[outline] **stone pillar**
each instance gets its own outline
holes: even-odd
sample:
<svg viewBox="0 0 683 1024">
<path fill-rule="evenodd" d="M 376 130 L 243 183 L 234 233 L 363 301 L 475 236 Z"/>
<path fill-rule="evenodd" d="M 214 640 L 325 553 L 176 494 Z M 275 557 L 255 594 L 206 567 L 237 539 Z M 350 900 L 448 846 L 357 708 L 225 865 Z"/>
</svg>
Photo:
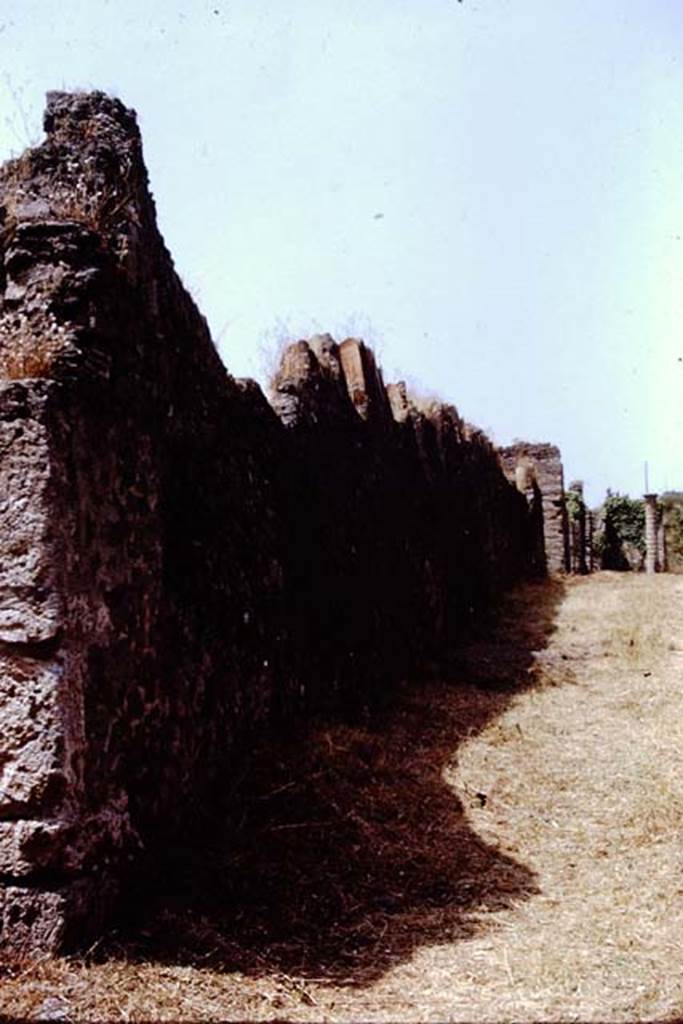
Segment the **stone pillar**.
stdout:
<svg viewBox="0 0 683 1024">
<path fill-rule="evenodd" d="M 644 494 L 645 512 L 645 534 L 646 548 L 645 569 L 647 574 L 653 574 L 658 571 L 659 567 L 657 544 L 657 494 Z"/>
<path fill-rule="evenodd" d="M 91 836 L 84 822 L 84 789 L 83 768 L 85 748 L 82 677 L 73 647 L 68 647 L 68 622 L 64 590 L 71 527 L 67 499 L 65 438 L 57 431 L 59 386 L 47 380 L 0 381 L 0 671 L 0 701 L 2 724 L 0 732 L 0 947 L 13 953 L 56 952 L 63 944 L 73 921 L 97 916 L 96 879 L 82 880 Z"/>
<path fill-rule="evenodd" d="M 387 393 L 391 411 L 394 421 L 398 423 L 404 423 L 410 418 L 410 403 L 408 398 L 406 385 L 404 381 L 401 381 L 387 385 Z"/>
<path fill-rule="evenodd" d="M 515 468 L 515 483 L 519 491 L 525 494 L 532 489 L 534 478 L 534 474 L 531 465 L 527 462 L 520 462 Z"/>
<path fill-rule="evenodd" d="M 663 515 L 659 520 L 657 530 L 657 538 L 659 565 L 659 572 L 669 572 L 668 561 L 668 557 L 666 531 Z"/>
<path fill-rule="evenodd" d="M 570 561 L 570 571 L 575 574 L 585 574 L 589 571 L 587 564 L 587 535 L 586 512 L 583 494 L 583 481 L 575 480 L 569 484 L 569 491 L 577 495 L 579 500 L 569 523 Z"/>
<path fill-rule="evenodd" d="M 349 396 L 357 412 L 364 419 L 368 418 L 369 397 L 363 357 L 362 343 L 355 339 L 346 339 L 339 347 L 339 354 L 343 375 L 345 379 Z"/>
</svg>

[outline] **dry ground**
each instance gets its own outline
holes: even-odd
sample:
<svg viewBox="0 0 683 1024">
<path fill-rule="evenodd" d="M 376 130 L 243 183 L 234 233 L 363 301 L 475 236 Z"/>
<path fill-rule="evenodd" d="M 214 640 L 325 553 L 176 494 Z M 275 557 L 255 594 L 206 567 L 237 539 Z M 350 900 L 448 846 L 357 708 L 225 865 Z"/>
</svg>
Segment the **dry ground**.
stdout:
<svg viewBox="0 0 683 1024">
<path fill-rule="evenodd" d="M 86 959 L 5 966 L 0 985 L 0 1012 L 28 1019 L 97 1020 L 464 1021 L 673 1021 L 683 1015 L 683 772 L 683 577 L 603 574 L 587 579 L 526 586 L 510 599 L 498 624 L 473 640 L 446 680 L 405 687 L 395 708 L 359 725 L 320 724 L 256 762 L 239 806 L 220 831 L 214 823 L 177 854 L 156 897 L 140 899 L 138 915 Z"/>
</svg>

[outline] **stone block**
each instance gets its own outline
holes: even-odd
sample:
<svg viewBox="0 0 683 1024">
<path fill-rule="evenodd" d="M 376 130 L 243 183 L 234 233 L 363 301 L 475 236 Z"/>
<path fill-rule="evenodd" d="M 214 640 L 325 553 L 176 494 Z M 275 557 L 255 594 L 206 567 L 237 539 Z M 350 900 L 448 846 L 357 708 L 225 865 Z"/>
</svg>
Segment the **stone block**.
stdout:
<svg viewBox="0 0 683 1024">
<path fill-rule="evenodd" d="M 58 888 L 11 885 L 0 888 L 0 948 L 7 953 L 20 957 L 44 954 L 57 954 L 81 946 L 99 933 L 107 913 L 111 908 L 118 891 L 116 883 L 110 876 L 98 878 L 79 879 Z"/>
<path fill-rule="evenodd" d="M 369 398 L 363 359 L 362 343 L 356 339 L 346 339 L 339 347 L 339 355 L 343 374 L 349 396 L 354 407 L 358 414 L 364 419 L 368 416 Z"/>
</svg>

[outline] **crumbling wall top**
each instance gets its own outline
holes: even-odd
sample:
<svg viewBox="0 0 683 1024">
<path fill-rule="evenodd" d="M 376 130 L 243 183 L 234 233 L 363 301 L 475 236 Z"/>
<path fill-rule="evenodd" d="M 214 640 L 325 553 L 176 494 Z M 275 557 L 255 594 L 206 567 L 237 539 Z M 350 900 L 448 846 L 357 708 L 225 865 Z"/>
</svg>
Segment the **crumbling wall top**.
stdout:
<svg viewBox="0 0 683 1024">
<path fill-rule="evenodd" d="M 43 123 L 44 131 L 55 140 L 80 142 L 85 135 L 102 137 L 106 135 L 114 136 L 119 144 L 124 144 L 131 139 L 139 144 L 140 136 L 136 112 L 132 109 L 127 107 L 119 100 L 99 91 L 81 92 L 49 91 L 47 95 Z"/>
</svg>

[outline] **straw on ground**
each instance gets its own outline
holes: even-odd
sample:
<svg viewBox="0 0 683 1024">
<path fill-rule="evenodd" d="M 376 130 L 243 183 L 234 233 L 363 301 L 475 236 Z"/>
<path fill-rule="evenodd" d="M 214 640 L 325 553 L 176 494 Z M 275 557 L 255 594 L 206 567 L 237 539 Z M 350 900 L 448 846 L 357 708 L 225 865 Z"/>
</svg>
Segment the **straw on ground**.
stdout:
<svg viewBox="0 0 683 1024">
<path fill-rule="evenodd" d="M 559 585 L 532 584 L 515 594 L 494 632 L 484 629 L 454 666 L 451 678 L 404 689 L 396 709 L 354 726 L 319 723 L 303 738 L 256 763 L 239 821 L 179 855 L 163 897 L 145 907 L 143 918 L 88 960 L 6 964 L 0 992 L 0 1013 L 56 1019 L 285 1020 L 622 1021 L 675 1019 L 683 1009 L 683 887 L 681 876 L 683 705 L 683 577 L 603 574 Z"/>
</svg>

